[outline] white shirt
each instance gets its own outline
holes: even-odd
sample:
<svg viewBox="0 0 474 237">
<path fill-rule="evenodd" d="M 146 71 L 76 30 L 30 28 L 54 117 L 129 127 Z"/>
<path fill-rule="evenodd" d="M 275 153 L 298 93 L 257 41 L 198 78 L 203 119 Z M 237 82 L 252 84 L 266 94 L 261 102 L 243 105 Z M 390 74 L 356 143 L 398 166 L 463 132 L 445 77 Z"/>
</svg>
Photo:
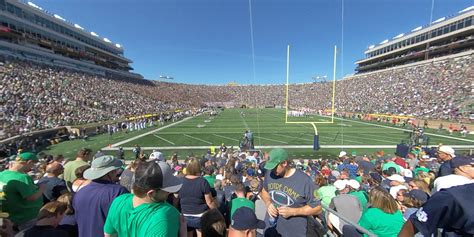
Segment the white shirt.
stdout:
<svg viewBox="0 0 474 237">
<path fill-rule="evenodd" d="M 455 174 L 450 174 L 452 175 L 448 175 L 437 178 L 434 182 L 434 189 L 433 193 L 441 190 L 442 189 L 446 189 L 451 187 L 458 186 L 471 183 L 474 183 L 474 180 L 468 178 L 464 176 Z"/>
</svg>

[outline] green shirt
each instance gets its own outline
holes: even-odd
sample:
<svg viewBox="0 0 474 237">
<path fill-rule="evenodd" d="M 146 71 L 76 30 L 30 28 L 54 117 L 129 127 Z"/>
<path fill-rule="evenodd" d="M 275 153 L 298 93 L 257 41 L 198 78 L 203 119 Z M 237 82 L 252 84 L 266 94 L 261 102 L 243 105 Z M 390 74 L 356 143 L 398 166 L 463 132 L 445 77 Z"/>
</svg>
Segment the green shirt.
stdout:
<svg viewBox="0 0 474 237">
<path fill-rule="evenodd" d="M 120 237 L 164 236 L 171 236 L 173 237 L 178 236 L 180 223 L 180 214 L 176 208 L 166 202 L 152 203 L 148 203 L 142 204 L 134 208 L 133 205 L 133 194 L 123 194 L 114 199 L 110 207 L 104 226 L 104 232 L 111 235 L 116 234 Z"/>
<path fill-rule="evenodd" d="M 383 163 L 382 170 L 383 171 L 387 170 L 391 167 L 395 168 L 396 172 L 399 173 L 401 172 L 400 166 L 393 162 L 394 161 L 389 161 L 391 162 L 388 162 L 384 164 Z"/>
<path fill-rule="evenodd" d="M 376 235 L 380 237 L 390 237 L 397 236 L 401 229 L 404 223 L 403 215 L 398 209 L 395 213 L 391 214 L 385 213 L 381 209 L 377 208 L 368 208 L 362 215 L 359 221 L 359 225 L 365 228 Z"/>
<path fill-rule="evenodd" d="M 353 191 L 355 192 L 350 192 L 349 194 L 354 196 L 360 201 L 361 205 L 361 208 L 362 206 L 363 210 L 365 210 L 367 209 L 367 205 L 368 199 L 367 201 L 367 196 L 364 191 Z"/>
<path fill-rule="evenodd" d="M 5 194 L 6 198 L 1 205 L 3 211 L 7 212 L 10 216 L 9 218 L 16 224 L 22 224 L 37 217 L 37 215 L 43 203 L 42 196 L 32 202 L 25 199 L 38 191 L 38 187 L 34 183 L 31 177 L 24 173 L 14 171 L 6 170 L 0 173 L 0 185 Z"/>
<path fill-rule="evenodd" d="M 255 211 L 255 204 L 251 201 L 245 198 L 239 197 L 234 199 L 231 202 L 231 208 L 230 217 L 232 218 L 233 215 L 236 210 L 241 207 L 247 207 Z"/>
<path fill-rule="evenodd" d="M 76 169 L 85 165 L 88 165 L 88 163 L 82 160 L 73 160 L 75 161 L 70 161 L 66 163 L 64 167 L 64 171 L 63 176 L 66 183 L 70 183 L 72 184 L 75 180 L 77 178 L 75 174 Z"/>
<path fill-rule="evenodd" d="M 215 176 L 216 175 L 209 176 L 211 175 L 206 175 L 202 177 L 207 180 L 211 188 L 214 188 L 214 184 L 216 179 Z"/>
<path fill-rule="evenodd" d="M 336 187 L 333 185 L 328 185 L 326 186 L 321 187 L 316 191 L 316 195 L 315 196 L 321 199 L 321 203 L 327 206 L 329 206 L 330 202 L 331 202 L 332 198 L 336 196 Z"/>
</svg>

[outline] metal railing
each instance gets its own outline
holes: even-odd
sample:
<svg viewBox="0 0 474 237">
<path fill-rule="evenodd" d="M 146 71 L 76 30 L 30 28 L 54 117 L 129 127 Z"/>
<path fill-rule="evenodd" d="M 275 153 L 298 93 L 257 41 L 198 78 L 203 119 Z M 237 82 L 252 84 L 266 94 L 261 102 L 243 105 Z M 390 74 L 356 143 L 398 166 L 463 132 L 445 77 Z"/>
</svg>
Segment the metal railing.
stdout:
<svg viewBox="0 0 474 237">
<path fill-rule="evenodd" d="M 370 237 L 374 237 L 378 236 L 369 231 L 356 223 L 355 223 L 342 215 L 336 211 L 323 204 L 321 204 L 322 208 L 327 211 L 335 215 L 343 221 L 348 224 L 354 227 L 362 234 L 366 234 Z"/>
</svg>

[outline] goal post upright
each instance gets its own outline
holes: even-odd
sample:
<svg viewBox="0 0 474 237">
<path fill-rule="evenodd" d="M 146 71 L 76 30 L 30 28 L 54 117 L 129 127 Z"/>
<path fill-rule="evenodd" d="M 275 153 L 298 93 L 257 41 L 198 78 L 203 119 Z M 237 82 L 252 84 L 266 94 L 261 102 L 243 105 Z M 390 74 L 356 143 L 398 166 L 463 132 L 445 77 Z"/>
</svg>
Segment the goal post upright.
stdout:
<svg viewBox="0 0 474 237">
<path fill-rule="evenodd" d="M 287 45 L 287 52 L 286 75 L 286 85 L 285 92 L 286 90 L 285 107 L 285 124 L 311 124 L 314 129 L 314 138 L 313 149 L 318 151 L 320 147 L 319 144 L 319 137 L 317 128 L 316 124 L 334 124 L 335 103 L 335 99 L 336 77 L 336 69 L 337 51 L 337 47 L 335 44 L 334 49 L 333 74 L 332 95 L 331 102 L 332 100 L 331 113 L 331 121 L 324 121 L 320 122 L 312 121 L 314 122 L 304 121 L 288 121 L 289 98 L 289 69 L 290 45 Z"/>
</svg>

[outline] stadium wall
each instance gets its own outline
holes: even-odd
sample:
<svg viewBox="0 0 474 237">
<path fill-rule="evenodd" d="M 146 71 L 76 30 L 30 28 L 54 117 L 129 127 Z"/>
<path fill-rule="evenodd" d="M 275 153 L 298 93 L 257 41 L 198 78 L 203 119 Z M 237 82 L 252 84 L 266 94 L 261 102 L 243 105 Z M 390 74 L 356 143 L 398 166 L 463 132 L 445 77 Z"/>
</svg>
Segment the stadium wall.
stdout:
<svg viewBox="0 0 474 237">
<path fill-rule="evenodd" d="M 343 78 L 342 80 L 348 80 L 356 78 L 363 76 L 367 76 L 373 74 L 390 71 L 392 71 L 404 68 L 427 64 L 431 63 L 435 63 L 436 61 L 440 61 L 454 58 L 466 56 L 471 55 L 471 57 L 474 53 L 474 50 L 467 50 L 469 51 L 462 52 L 455 54 L 430 59 L 421 61 L 393 67 L 380 70 L 363 73 L 358 74 L 351 76 Z"/>
</svg>

